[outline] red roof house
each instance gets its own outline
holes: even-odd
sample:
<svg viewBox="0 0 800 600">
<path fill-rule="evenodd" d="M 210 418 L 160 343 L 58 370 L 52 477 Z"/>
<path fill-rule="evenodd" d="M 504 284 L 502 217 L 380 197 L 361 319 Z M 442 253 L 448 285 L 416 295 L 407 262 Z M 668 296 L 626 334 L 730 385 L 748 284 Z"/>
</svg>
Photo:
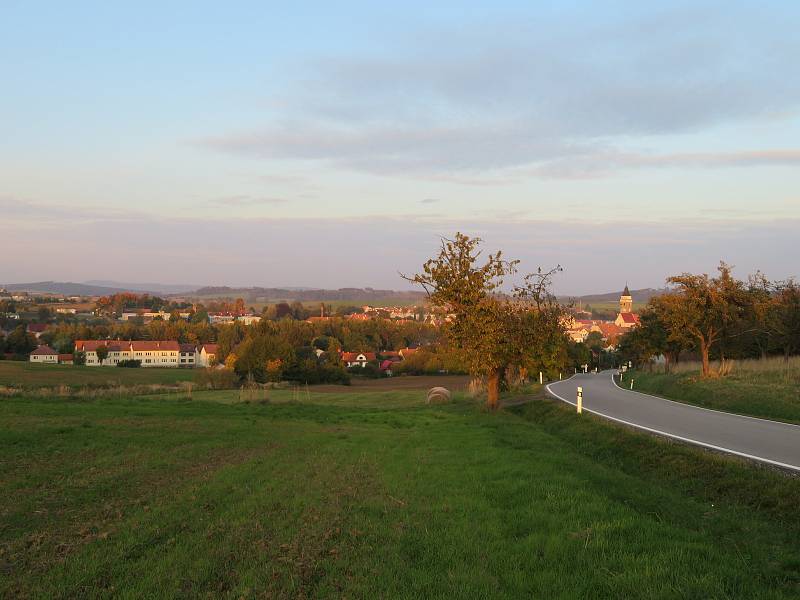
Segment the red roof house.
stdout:
<svg viewBox="0 0 800 600">
<path fill-rule="evenodd" d="M 46 345 L 39 345 L 34 351 L 30 353 L 29 358 L 30 362 L 41 363 L 58 363 L 58 352 Z"/>
<path fill-rule="evenodd" d="M 342 352 L 341 357 L 342 361 L 349 367 L 356 366 L 365 367 L 368 362 L 375 362 L 377 358 L 375 353 L 367 352 Z"/>
</svg>

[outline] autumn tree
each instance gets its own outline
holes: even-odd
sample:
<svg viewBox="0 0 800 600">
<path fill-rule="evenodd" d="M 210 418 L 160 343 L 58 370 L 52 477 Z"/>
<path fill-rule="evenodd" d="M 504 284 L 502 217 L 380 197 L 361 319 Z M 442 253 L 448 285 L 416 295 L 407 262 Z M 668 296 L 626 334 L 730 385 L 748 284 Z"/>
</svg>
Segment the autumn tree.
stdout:
<svg viewBox="0 0 800 600">
<path fill-rule="evenodd" d="M 102 365 L 104 361 L 108 356 L 109 352 L 107 345 L 99 345 L 95 350 L 99 363 Z"/>
<path fill-rule="evenodd" d="M 24 325 L 18 325 L 7 337 L 5 343 L 5 352 L 22 355 L 29 353 L 36 348 L 36 339 L 32 334 L 28 333 Z"/>
<path fill-rule="evenodd" d="M 747 330 L 741 333 L 746 334 L 746 342 L 755 347 L 758 351 L 762 360 L 766 358 L 771 345 L 771 337 L 770 316 L 771 310 L 775 304 L 771 282 L 760 272 L 748 276 L 747 293 L 749 300 L 747 307 L 746 324 Z"/>
<path fill-rule="evenodd" d="M 546 348 L 552 332 L 541 327 L 559 328 L 560 307 L 549 292 L 550 279 L 554 271 L 536 273 L 526 277 L 524 285 L 515 289 L 511 296 L 501 294 L 500 290 L 505 278 L 516 273 L 518 261 L 505 259 L 500 251 L 488 255 L 483 265 L 478 263 L 482 253 L 480 247 L 482 240 L 457 233 L 454 239 L 443 239 L 438 256 L 427 261 L 423 266 L 423 271 L 413 276 L 403 276 L 406 280 L 421 286 L 435 306 L 445 307 L 455 318 L 444 326 L 446 338 L 452 346 L 460 352 L 469 371 L 473 376 L 485 378 L 487 385 L 487 404 L 490 410 L 498 409 L 501 386 L 510 367 L 534 364 L 545 360 Z"/>
<path fill-rule="evenodd" d="M 672 328 L 685 330 L 694 337 L 702 362 L 702 372 L 704 377 L 710 376 L 710 354 L 730 328 L 734 326 L 741 317 L 744 303 L 743 285 L 732 276 L 731 267 L 723 262 L 718 268 L 719 275 L 713 279 L 706 274 L 696 275 L 686 273 L 668 278 L 668 282 L 676 286 L 677 299 L 671 306 L 670 320 Z M 724 354 L 720 357 L 724 362 Z"/>
<path fill-rule="evenodd" d="M 630 361 L 637 367 L 644 364 L 648 364 L 653 356 L 658 352 L 654 344 L 654 340 L 649 332 L 643 327 L 639 326 L 634 328 L 627 332 L 619 340 L 616 351 L 623 364 Z"/>
<path fill-rule="evenodd" d="M 648 345 L 654 353 L 663 355 L 665 360 L 665 372 L 669 372 L 673 363 L 677 363 L 682 352 L 691 348 L 693 344 L 693 336 L 682 324 L 682 309 L 680 305 L 684 300 L 677 294 L 664 294 L 652 297 L 640 316 L 640 325 L 638 329 L 642 329 L 642 334 L 647 340 Z"/>
<path fill-rule="evenodd" d="M 774 346 L 783 352 L 784 360 L 788 363 L 790 354 L 800 351 L 800 287 L 793 279 L 775 284 L 775 291 L 772 303 L 766 318 Z"/>
</svg>

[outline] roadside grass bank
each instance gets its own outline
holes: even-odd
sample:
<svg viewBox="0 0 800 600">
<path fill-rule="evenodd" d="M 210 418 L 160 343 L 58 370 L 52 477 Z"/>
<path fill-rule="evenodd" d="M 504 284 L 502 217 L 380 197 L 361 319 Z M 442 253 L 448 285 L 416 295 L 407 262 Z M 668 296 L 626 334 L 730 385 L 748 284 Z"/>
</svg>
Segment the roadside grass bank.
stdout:
<svg viewBox="0 0 800 600">
<path fill-rule="evenodd" d="M 572 445 L 577 452 L 638 478 L 653 481 L 654 485 L 669 486 L 712 506 L 726 504 L 738 507 L 746 512 L 755 511 L 766 515 L 784 527 L 800 534 L 800 509 L 797 504 L 800 493 L 800 478 L 797 474 L 759 463 L 693 446 L 610 422 L 600 417 L 586 413 L 578 417 L 573 408 L 549 399 L 508 409 Z M 658 512 L 669 507 L 653 508 Z"/>
<path fill-rule="evenodd" d="M 761 359 L 726 359 L 723 365 L 716 361 L 711 361 L 712 370 L 718 373 L 721 369 L 726 375 L 735 379 L 746 379 L 767 377 L 776 380 L 781 380 L 787 383 L 793 382 L 800 384 L 800 355 L 788 357 L 788 360 L 781 356 L 772 356 Z M 677 374 L 700 375 L 702 367 L 700 361 L 682 361 L 671 366 L 671 374 Z M 664 373 L 664 364 L 654 364 L 652 372 Z"/>
<path fill-rule="evenodd" d="M 763 371 L 756 375 L 748 371 L 737 371 L 734 365 L 734 370 L 725 377 L 702 379 L 696 371 L 681 372 L 673 374 L 651 373 L 644 371 L 634 371 L 625 375 L 626 382 L 633 377 L 636 390 L 693 405 L 733 413 L 793 423 L 800 424 L 800 380 L 787 379 L 780 374 L 770 371 Z M 624 381 L 622 386 L 628 388 Z"/>
<path fill-rule="evenodd" d="M 797 544 L 800 480 L 622 429 L 593 418 L 577 418 L 568 408 L 543 399 L 492 416 L 462 393 L 449 404 L 426 406 L 424 391 L 313 394 L 304 401 L 283 397 L 289 390 L 278 390 L 269 403 L 151 397 L 70 400 L 13 397 L 0 402 L 0 597 L 72 597 L 116 595 L 131 597 L 418 597 L 792 598 L 800 594 L 800 548 Z"/>
</svg>

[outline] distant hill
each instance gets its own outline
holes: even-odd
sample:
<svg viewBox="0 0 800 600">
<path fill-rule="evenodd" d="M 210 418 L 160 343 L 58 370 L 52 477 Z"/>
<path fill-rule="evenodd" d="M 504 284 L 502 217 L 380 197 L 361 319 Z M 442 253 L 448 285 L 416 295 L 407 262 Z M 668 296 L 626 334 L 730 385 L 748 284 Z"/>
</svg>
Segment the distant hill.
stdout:
<svg viewBox="0 0 800 600">
<path fill-rule="evenodd" d="M 153 294 L 180 294 L 194 291 L 201 287 L 200 285 L 147 283 L 133 283 L 108 280 L 90 280 L 83 283 L 90 285 L 130 291 L 147 292 Z"/>
<path fill-rule="evenodd" d="M 579 301 L 585 304 L 615 302 L 619 300 L 622 290 L 605 293 L 580 296 L 560 296 L 559 299 L 563 301 Z M 649 301 L 651 297 L 669 292 L 666 288 L 659 289 L 645 288 L 644 289 L 630 290 L 631 295 L 635 303 L 645 303 Z"/>
<path fill-rule="evenodd" d="M 140 283 L 142 284 L 135 284 L 111 281 L 89 281 L 84 283 L 45 281 L 41 282 L 1 284 L 0 285 L 10 291 L 18 291 L 59 294 L 70 296 L 105 296 L 123 292 L 144 293 L 161 296 L 173 293 L 179 293 L 194 290 L 196 286 Z"/>
<path fill-rule="evenodd" d="M 34 292 L 56 294 L 61 294 L 69 296 L 99 296 L 112 294 L 127 291 L 134 291 L 121 288 L 110 287 L 69 282 L 62 282 L 46 281 L 41 282 L 6 284 L 0 284 L 0 286 L 10 291 L 27 292 Z"/>
<path fill-rule="evenodd" d="M 235 298 L 241 297 L 250 302 L 267 302 L 290 301 L 315 302 L 390 303 L 404 304 L 423 301 L 427 296 L 420 291 L 374 289 L 369 287 L 357 288 L 326 289 L 302 287 L 287 287 L 279 288 L 212 286 L 199 287 L 183 284 L 131 283 L 106 280 L 91 280 L 83 283 L 46 281 L 27 283 L 0 284 L 9 291 L 21 291 L 84 296 L 101 296 L 124 292 L 145 293 L 162 296 L 178 295 L 188 297 L 212 299 Z M 579 296 L 558 296 L 562 302 L 580 302 L 585 305 L 618 302 L 621 291 Z M 666 289 L 645 288 L 631 291 L 635 304 L 646 303 L 653 296 L 666 293 Z"/>
<path fill-rule="evenodd" d="M 395 302 L 422 301 L 426 296 L 424 292 L 414 291 L 381 290 L 370 288 L 342 288 L 333 290 L 306 288 L 268 288 L 258 287 L 236 288 L 224 286 L 202 287 L 186 295 L 193 297 L 216 298 L 230 298 L 241 297 L 250 302 L 263 302 L 292 301 L 311 302 L 350 301 L 356 303 L 385 302 L 390 301 Z"/>
</svg>

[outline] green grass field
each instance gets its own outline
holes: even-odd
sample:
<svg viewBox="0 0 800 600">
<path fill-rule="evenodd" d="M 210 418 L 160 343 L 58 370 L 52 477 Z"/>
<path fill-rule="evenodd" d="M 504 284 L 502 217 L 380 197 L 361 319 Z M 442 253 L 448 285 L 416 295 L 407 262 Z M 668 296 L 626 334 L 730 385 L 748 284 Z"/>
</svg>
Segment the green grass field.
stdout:
<svg viewBox="0 0 800 600">
<path fill-rule="evenodd" d="M 749 371 L 739 372 L 735 370 L 725 377 L 702 379 L 695 370 L 673 374 L 651 373 L 639 371 L 633 373 L 636 390 L 695 405 L 718 410 L 800 424 L 800 381 L 794 378 L 787 378 L 778 372 L 765 372 L 757 375 Z"/>
<path fill-rule="evenodd" d="M 290 390 L 270 391 L 270 403 L 238 403 L 238 392 L 200 392 L 187 401 L 162 396 L 84 400 L 5 398 L 0 407 L 0 597 L 230 597 L 469 598 L 492 597 L 547 598 L 796 598 L 800 594 L 799 479 L 622 429 L 541 398 L 502 414 L 488 415 L 465 396 L 448 405 L 425 406 L 423 391 L 315 393 L 295 403 Z"/>
<path fill-rule="evenodd" d="M 14 361 L 0 361 L 0 386 L 20 388 L 55 387 L 62 385 L 73 387 L 109 387 L 153 384 L 168 385 L 194 380 L 196 372 L 190 369 L 94 367 L 71 365 L 51 365 Z"/>
</svg>

